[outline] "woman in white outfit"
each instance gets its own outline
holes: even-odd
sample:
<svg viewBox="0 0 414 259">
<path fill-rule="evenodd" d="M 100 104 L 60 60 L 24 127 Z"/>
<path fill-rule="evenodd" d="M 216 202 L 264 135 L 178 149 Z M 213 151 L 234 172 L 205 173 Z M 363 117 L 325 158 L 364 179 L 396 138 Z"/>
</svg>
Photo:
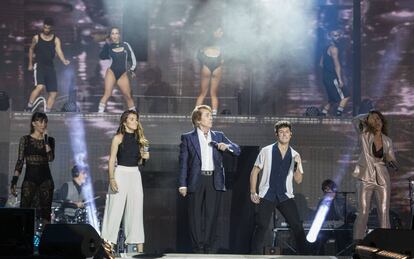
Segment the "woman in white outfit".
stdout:
<svg viewBox="0 0 414 259">
<path fill-rule="evenodd" d="M 359 134 L 362 146 L 360 156 L 358 162 L 352 176 L 357 177 L 357 191 L 358 211 L 356 220 L 354 224 L 354 229 L 353 238 L 357 243 L 365 237 L 366 230 L 372 196 L 376 196 L 377 210 L 380 228 L 390 228 L 390 221 L 389 214 L 391 186 L 390 178 L 387 166 L 395 167 L 396 161 L 392 141 L 387 135 L 387 122 L 384 116 L 379 111 L 373 110 L 366 114 L 360 115 L 354 118 L 353 122 Z"/>
<path fill-rule="evenodd" d="M 141 176 L 138 166 L 144 160 L 149 159 L 149 153 L 147 149 L 144 153 L 144 147 L 148 147 L 148 141 L 145 137 L 137 112 L 130 110 L 124 112 L 121 117 L 118 130 L 112 141 L 109 163 L 109 181 L 110 183 L 107 197 L 105 211 L 102 228 L 102 237 L 107 246 L 104 246 L 107 253 L 111 253 L 112 247 L 117 242 L 119 229 L 122 219 L 124 220 L 125 243 L 137 245 L 137 253 L 142 253 L 144 241 L 143 210 L 143 192 Z M 115 168 L 115 161 L 117 161 L 117 165 Z"/>
</svg>

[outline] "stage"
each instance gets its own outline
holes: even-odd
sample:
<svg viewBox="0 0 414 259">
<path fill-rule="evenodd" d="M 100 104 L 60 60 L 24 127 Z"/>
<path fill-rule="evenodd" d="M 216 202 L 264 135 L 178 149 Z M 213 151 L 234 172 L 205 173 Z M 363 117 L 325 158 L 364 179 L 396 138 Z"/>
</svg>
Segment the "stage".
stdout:
<svg viewBox="0 0 414 259">
<path fill-rule="evenodd" d="M 242 152 L 238 160 L 230 156 L 225 157 L 227 191 L 224 195 L 219 217 L 221 242 L 220 252 L 241 254 L 247 253 L 254 212 L 254 207 L 248 196 L 248 184 L 250 172 L 260 148 L 274 142 L 273 124 L 282 119 L 293 122 L 293 131 L 292 146 L 301 152 L 305 171 L 303 183 L 295 186 L 295 198 L 302 221 L 311 222 L 319 199 L 322 195 L 320 188 L 322 180 L 329 178 L 338 180 L 340 191 L 355 192 L 355 180 L 350 176 L 358 155 L 358 141 L 350 118 L 322 117 L 278 117 L 256 116 L 218 116 L 214 118 L 213 129 L 222 131 L 233 141 L 241 146 Z M 159 254 L 168 251 L 179 252 L 190 252 L 185 211 L 186 203 L 178 194 L 176 184 L 178 169 L 178 157 L 180 134 L 193 130 L 190 116 L 141 114 L 140 118 L 146 135 L 150 142 L 151 158 L 142 170 L 144 193 L 144 221 L 146 236 L 146 252 Z M 102 217 L 107 189 L 107 163 L 111 139 L 118 126 L 120 114 L 76 113 L 48 113 L 49 120 L 48 127 L 49 134 L 56 139 L 55 160 L 50 164 L 56 190 L 65 182 L 71 179 L 70 169 L 73 165 L 73 155 L 81 153 L 90 167 L 90 172 L 95 194 L 98 217 Z M 395 187 L 392 191 L 392 210 L 396 212 L 401 227 L 408 226 L 409 202 L 406 192 L 408 188 L 407 175 L 412 169 L 408 159 L 413 149 L 412 120 L 404 116 L 389 116 L 390 125 L 398 125 L 398 132 L 394 126 L 390 131 L 401 167 L 400 173 L 391 175 Z M 3 158 L 0 162 L 1 174 L 1 197 L 7 197 L 8 187 L 16 160 L 19 138 L 29 133 L 30 113 L 18 112 L 0 112 L 2 124 L 0 131 L 1 154 Z M 348 206 L 355 209 L 355 195 L 350 193 L 347 198 Z M 273 240 L 271 230 L 274 226 L 269 226 L 268 246 L 272 244 Z M 375 216 L 370 224 L 376 224 Z M 19 186 L 24 177 L 20 177 Z M 278 221 L 284 221 L 280 216 Z M 406 134 L 397 134 L 402 131 Z"/>
<path fill-rule="evenodd" d="M 157 258 L 188 259 L 196 258 L 209 259 L 222 259 L 220 258 L 227 259 L 266 259 L 266 258 L 271 259 L 290 259 L 288 258 L 297 259 L 310 259 L 314 258 L 321 259 L 336 259 L 334 258 L 342 259 L 353 258 L 350 256 L 341 256 L 338 257 L 334 256 L 296 256 L 274 255 L 244 255 L 240 254 L 236 255 L 216 254 L 215 255 L 201 254 L 192 254 L 166 253 L 168 254 L 156 255 L 147 255 L 125 254 L 121 256 L 115 258 Z"/>
</svg>

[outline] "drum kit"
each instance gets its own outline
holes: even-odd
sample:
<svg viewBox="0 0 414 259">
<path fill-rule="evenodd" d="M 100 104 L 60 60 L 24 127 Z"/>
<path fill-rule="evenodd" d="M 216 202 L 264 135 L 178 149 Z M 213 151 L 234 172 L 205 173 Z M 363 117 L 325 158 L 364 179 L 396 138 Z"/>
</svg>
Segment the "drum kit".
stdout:
<svg viewBox="0 0 414 259">
<path fill-rule="evenodd" d="M 100 214 L 96 208 L 90 206 L 92 202 L 99 198 L 99 195 L 93 198 L 82 203 L 85 205 L 79 209 L 74 202 L 63 200 L 53 200 L 52 207 L 51 223 L 55 224 L 90 224 L 88 216 L 89 213 L 95 213 L 98 219 L 102 218 Z M 73 213 L 68 213 L 64 210 L 67 209 L 70 208 Z"/>
</svg>

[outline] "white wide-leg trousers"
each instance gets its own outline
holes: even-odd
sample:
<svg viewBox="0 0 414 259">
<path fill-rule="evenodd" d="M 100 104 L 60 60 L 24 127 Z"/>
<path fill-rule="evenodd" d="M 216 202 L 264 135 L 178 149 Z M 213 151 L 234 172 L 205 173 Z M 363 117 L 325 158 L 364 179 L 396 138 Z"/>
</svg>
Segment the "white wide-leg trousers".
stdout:
<svg viewBox="0 0 414 259">
<path fill-rule="evenodd" d="M 144 234 L 143 213 L 143 192 L 141 176 L 138 167 L 132 167 L 120 166 L 118 165 L 115 170 L 114 176 L 118 187 L 118 192 L 114 193 L 109 186 L 109 188 L 107 196 L 103 221 L 102 226 L 102 238 L 114 244 L 117 243 L 119 229 L 123 218 L 124 221 L 125 244 L 139 244 L 144 243 L 145 238 Z"/>
</svg>

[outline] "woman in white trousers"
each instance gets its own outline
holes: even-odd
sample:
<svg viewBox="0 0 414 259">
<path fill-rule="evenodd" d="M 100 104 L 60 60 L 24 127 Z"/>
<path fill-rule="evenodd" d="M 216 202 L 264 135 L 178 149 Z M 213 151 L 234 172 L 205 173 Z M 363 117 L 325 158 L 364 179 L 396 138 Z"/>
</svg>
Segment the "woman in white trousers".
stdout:
<svg viewBox="0 0 414 259">
<path fill-rule="evenodd" d="M 122 114 L 117 132 L 112 141 L 109 162 L 109 188 L 106 203 L 101 235 L 104 241 L 104 247 L 107 254 L 112 254 L 113 245 L 117 243 L 119 229 L 123 218 L 124 221 L 125 243 L 136 245 L 138 254 L 143 252 L 144 237 L 143 210 L 143 192 L 141 176 L 138 166 L 144 160 L 149 159 L 149 153 L 146 149 L 144 153 L 144 147 L 148 147 L 148 141 L 145 137 L 138 115 L 135 111 L 129 110 Z M 117 161 L 117 165 L 115 168 L 115 161 Z"/>
</svg>

